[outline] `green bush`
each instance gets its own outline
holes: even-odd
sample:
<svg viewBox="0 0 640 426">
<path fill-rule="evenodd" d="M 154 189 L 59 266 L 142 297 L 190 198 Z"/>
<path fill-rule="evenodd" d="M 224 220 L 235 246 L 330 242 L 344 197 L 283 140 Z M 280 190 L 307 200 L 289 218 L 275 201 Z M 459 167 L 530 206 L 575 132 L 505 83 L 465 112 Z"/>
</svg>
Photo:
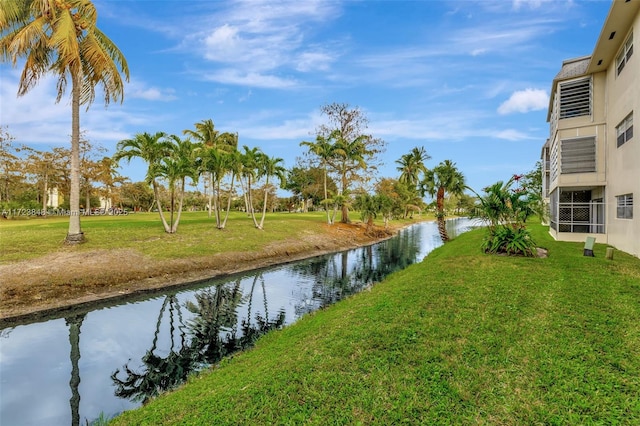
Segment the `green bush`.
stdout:
<svg viewBox="0 0 640 426">
<path fill-rule="evenodd" d="M 482 248 L 485 253 L 516 255 L 535 256 L 535 244 L 528 230 L 523 227 L 513 227 L 505 225 L 503 226 L 497 226 L 493 231 L 489 231 L 487 236 L 483 239 Z"/>
<path fill-rule="evenodd" d="M 481 248 L 486 253 L 490 253 L 528 256 L 532 257 L 536 255 L 536 246 L 526 227 L 526 221 L 534 212 L 532 205 L 536 201 L 520 188 L 512 189 L 511 187 L 519 176 L 515 176 L 505 183 L 499 182 L 484 189 L 484 195 L 478 195 L 479 203 L 476 207 L 476 216 L 487 224 L 487 234 L 483 240 Z"/>
</svg>

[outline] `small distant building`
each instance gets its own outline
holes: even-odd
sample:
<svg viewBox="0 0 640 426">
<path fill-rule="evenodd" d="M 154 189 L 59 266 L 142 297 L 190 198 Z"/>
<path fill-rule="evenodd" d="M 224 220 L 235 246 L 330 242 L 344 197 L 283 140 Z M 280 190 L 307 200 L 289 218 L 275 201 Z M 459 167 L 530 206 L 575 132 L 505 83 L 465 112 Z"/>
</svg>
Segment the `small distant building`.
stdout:
<svg viewBox="0 0 640 426">
<path fill-rule="evenodd" d="M 99 200 L 100 202 L 100 209 L 105 211 L 110 209 L 114 206 L 112 204 L 112 200 L 110 197 L 100 196 Z"/>
<path fill-rule="evenodd" d="M 62 202 L 62 198 L 59 194 L 57 186 L 53 188 L 49 188 L 47 192 L 47 207 L 55 209 L 59 207 Z"/>
<path fill-rule="evenodd" d="M 633 131 L 634 119 L 640 118 L 640 55 L 633 53 L 633 44 L 640 45 L 640 1 L 613 1 L 592 55 L 565 60 L 553 81 L 547 119 L 550 125 L 550 136 L 542 148 L 541 156 L 543 167 L 543 196 L 548 196 L 550 233 L 554 238 L 564 241 L 584 241 L 587 236 L 594 236 L 597 242 L 609 244 L 619 249 L 640 257 L 640 213 L 634 206 L 640 193 L 640 141 Z"/>
</svg>

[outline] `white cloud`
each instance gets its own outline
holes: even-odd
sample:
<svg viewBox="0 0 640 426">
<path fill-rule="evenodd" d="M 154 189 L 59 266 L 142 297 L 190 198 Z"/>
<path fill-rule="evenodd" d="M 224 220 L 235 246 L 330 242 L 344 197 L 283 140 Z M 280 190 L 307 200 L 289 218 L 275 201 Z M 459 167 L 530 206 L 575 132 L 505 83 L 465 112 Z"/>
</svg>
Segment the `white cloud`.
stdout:
<svg viewBox="0 0 640 426">
<path fill-rule="evenodd" d="M 161 101 L 165 102 L 172 101 L 177 99 L 174 89 L 163 89 L 155 87 L 146 87 L 142 84 L 132 84 L 126 94 L 127 97 L 143 99 L 153 101 Z"/>
<path fill-rule="evenodd" d="M 505 115 L 518 112 L 521 113 L 525 113 L 530 111 L 541 110 L 548 107 L 549 98 L 545 90 L 528 88 L 522 91 L 517 91 L 513 93 L 509 99 L 500 105 L 497 111 L 500 115 Z"/>
<path fill-rule="evenodd" d="M 245 72 L 241 70 L 233 69 L 225 69 L 209 73 L 202 77 L 206 80 L 226 84 L 241 85 L 251 87 L 274 88 L 278 88 L 280 89 L 292 87 L 296 85 L 296 81 L 292 79 L 281 78 L 277 76 L 252 72 Z"/>
<path fill-rule="evenodd" d="M 521 7 L 526 5 L 527 6 L 531 9 L 537 9 L 541 7 L 543 3 L 548 3 L 552 1 L 557 1 L 555 0 L 513 0 L 513 8 L 516 10 L 520 9 Z"/>
<path fill-rule="evenodd" d="M 494 135 L 496 138 L 503 139 L 511 141 L 517 141 L 521 140 L 532 139 L 533 138 L 517 130 L 512 129 L 503 130 L 498 132 Z"/>
<path fill-rule="evenodd" d="M 272 111 L 264 111 L 251 116 L 236 123 L 231 123 L 232 127 L 238 128 L 239 133 L 243 136 L 251 139 L 274 140 L 287 140 L 291 139 L 301 141 L 311 139 L 310 133 L 322 123 L 325 121 L 318 110 L 298 118 L 290 119 L 282 119 L 282 117 L 292 115 L 289 113 L 276 113 Z"/>
<path fill-rule="evenodd" d="M 335 19 L 339 14 L 338 5 L 331 2 L 306 0 L 302 2 L 243 1 L 228 3 L 228 7 L 218 8 L 215 12 L 200 19 L 204 25 L 193 25 L 189 28 L 201 29 L 186 35 L 182 41 L 181 48 L 190 52 L 194 50 L 210 63 L 215 63 L 201 72 L 206 80 L 227 84 L 246 85 L 257 87 L 282 88 L 300 84 L 297 80 L 277 76 L 283 74 L 282 70 L 290 70 L 296 72 L 326 71 L 338 55 L 336 46 L 306 45 L 307 35 L 326 19 Z M 221 64 L 228 69 L 220 71 L 217 67 Z M 325 39 L 324 44 L 333 44 Z"/>
<path fill-rule="evenodd" d="M 304 52 L 298 56 L 296 69 L 301 72 L 314 71 L 324 71 L 329 69 L 329 65 L 336 59 L 333 56 L 325 52 L 318 51 L 316 52 L 311 51 L 307 52 Z"/>
</svg>

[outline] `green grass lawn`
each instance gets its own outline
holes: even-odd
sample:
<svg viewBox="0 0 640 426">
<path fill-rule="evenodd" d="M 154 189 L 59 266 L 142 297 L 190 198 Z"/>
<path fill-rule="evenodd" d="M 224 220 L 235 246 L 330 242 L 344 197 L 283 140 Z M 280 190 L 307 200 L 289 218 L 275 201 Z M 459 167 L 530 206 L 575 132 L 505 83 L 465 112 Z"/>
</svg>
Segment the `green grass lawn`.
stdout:
<svg viewBox="0 0 640 426">
<path fill-rule="evenodd" d="M 255 228 L 252 221 L 245 213 L 231 212 L 226 228 L 219 231 L 215 226 L 215 220 L 208 217 L 206 212 L 183 212 L 177 234 L 166 234 L 163 230 L 158 213 L 137 213 L 124 216 L 89 216 L 81 218 L 82 228 L 86 238 L 86 243 L 73 247 L 64 247 L 63 243 L 68 227 L 68 217 L 36 218 L 0 221 L 0 260 L 4 263 L 30 259 L 63 249 L 86 250 L 124 248 L 133 248 L 153 258 L 183 258 L 213 254 L 221 252 L 250 251 L 268 244 L 290 238 L 303 237 L 306 231 L 317 231 L 325 222 L 324 213 L 318 212 L 301 214 L 279 213 L 267 214 L 264 225 L 264 232 Z"/>
<path fill-rule="evenodd" d="M 605 260 L 605 245 L 595 245 L 595 258 L 582 256 L 582 244 L 554 242 L 542 226 L 532 225 L 532 233 L 539 245 L 550 250 L 548 259 L 517 258 L 483 255 L 479 249 L 484 230 L 468 232 L 430 254 L 427 260 L 399 272 L 369 290 L 302 319 L 295 324 L 261 338 L 255 348 L 222 362 L 218 367 L 194 377 L 186 385 L 112 421 L 115 425 L 334 424 L 476 424 L 499 425 L 545 424 L 640 424 L 640 260 L 617 251 L 613 261 Z"/>
</svg>

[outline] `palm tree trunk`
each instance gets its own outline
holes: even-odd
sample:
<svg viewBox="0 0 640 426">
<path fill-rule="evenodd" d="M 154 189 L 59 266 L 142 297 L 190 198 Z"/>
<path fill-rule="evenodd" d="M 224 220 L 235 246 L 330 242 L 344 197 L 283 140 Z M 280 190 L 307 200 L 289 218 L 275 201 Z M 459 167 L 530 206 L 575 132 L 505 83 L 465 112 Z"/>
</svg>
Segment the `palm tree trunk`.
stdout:
<svg viewBox="0 0 640 426">
<path fill-rule="evenodd" d="M 234 183 L 235 173 L 232 173 L 231 181 L 229 189 L 227 204 L 227 208 L 225 213 L 225 217 L 221 225 L 220 229 L 224 229 L 228 218 L 230 209 L 232 196 L 233 192 L 233 187 Z"/>
<path fill-rule="evenodd" d="M 247 215 L 250 215 L 250 211 L 249 200 L 247 193 L 248 193 L 244 180 L 240 177 L 241 188 L 243 193 L 243 199 L 245 204 L 245 208 Z"/>
<path fill-rule="evenodd" d="M 183 207 L 184 189 L 185 185 L 185 178 L 182 178 L 180 194 L 179 193 L 179 198 L 178 211 L 176 220 L 175 224 L 172 225 L 172 233 L 176 233 L 181 216 L 182 209 Z"/>
<path fill-rule="evenodd" d="M 267 179 L 265 184 L 264 197 L 263 208 L 262 215 L 259 226 L 258 227 L 259 229 L 263 229 L 263 225 L 266 214 L 267 203 L 268 191 L 268 186 L 269 182 L 267 177 Z"/>
<path fill-rule="evenodd" d="M 449 241 L 448 234 L 446 228 L 445 214 L 443 206 L 444 204 L 444 194 L 445 192 L 444 187 L 439 187 L 438 189 L 436 201 L 437 205 L 437 210 L 436 214 L 437 216 L 438 228 L 439 234 L 443 242 Z"/>
<path fill-rule="evenodd" d="M 327 217 L 327 223 L 332 226 L 333 222 L 333 221 L 331 217 L 330 218 L 330 213 L 327 198 L 328 198 L 327 183 L 327 176 L 326 163 L 324 166 L 323 187 L 324 185 L 324 205 Z"/>
<path fill-rule="evenodd" d="M 72 123 L 70 179 L 70 215 L 68 232 L 64 243 L 71 244 L 76 244 L 84 242 L 84 235 L 81 229 L 79 206 L 80 194 L 79 144 L 80 136 L 79 110 L 80 102 L 80 77 L 77 72 L 71 72 L 72 84 Z"/>
<path fill-rule="evenodd" d="M 346 202 L 343 202 L 342 206 L 341 207 L 341 222 L 344 223 L 350 223 L 349 214 L 349 210 Z M 345 195 L 347 187 L 347 183 L 346 174 L 343 173 L 342 178 L 342 186 L 341 195 Z"/>
<path fill-rule="evenodd" d="M 220 179 L 216 180 L 215 189 L 216 191 L 215 196 L 213 199 L 213 207 L 215 214 L 216 226 L 219 230 L 221 226 L 220 197 Z M 213 189 L 212 187 L 212 191 L 213 193 Z"/>
<path fill-rule="evenodd" d="M 256 228 L 259 228 L 255 213 L 253 206 L 253 201 L 251 191 L 251 178 L 249 177 L 247 182 L 248 204 L 247 208 L 250 210 L 250 215 Z"/>
<path fill-rule="evenodd" d="M 163 226 L 166 233 L 170 233 L 171 230 L 165 219 L 162 208 L 159 196 L 158 186 L 156 180 L 155 182 L 155 178 L 152 182 L 153 189 L 155 198 L 155 201 L 158 207 L 158 210 Z M 151 207 L 150 209 L 152 209 L 153 203 Z"/>
<path fill-rule="evenodd" d="M 214 186 L 213 181 L 213 175 L 210 171 L 209 175 L 209 179 L 210 191 L 208 197 L 208 218 L 211 218 L 212 210 L 212 206 L 213 190 Z"/>
<path fill-rule="evenodd" d="M 173 233 L 173 225 L 174 207 L 175 189 L 175 185 L 170 185 L 171 198 L 170 201 L 170 223 L 169 221 L 170 227 L 170 233 Z"/>
</svg>

